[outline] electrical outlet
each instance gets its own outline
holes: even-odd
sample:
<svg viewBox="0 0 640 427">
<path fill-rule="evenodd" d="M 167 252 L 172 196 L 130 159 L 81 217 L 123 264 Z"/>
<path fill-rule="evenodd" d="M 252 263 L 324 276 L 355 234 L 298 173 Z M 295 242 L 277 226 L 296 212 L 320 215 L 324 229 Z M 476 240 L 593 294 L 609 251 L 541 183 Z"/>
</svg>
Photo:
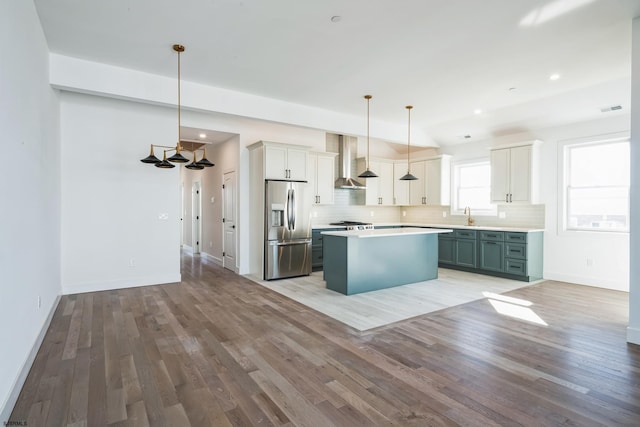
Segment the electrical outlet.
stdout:
<svg viewBox="0 0 640 427">
<path fill-rule="evenodd" d="M 447 217 L 447 213 L 446 211 L 442 211 L 442 217 L 445 218 Z"/>
<path fill-rule="evenodd" d="M 37 305 L 40 310 L 41 307 L 41 296 L 38 296 L 37 299 Z"/>
<path fill-rule="evenodd" d="M 591 258 L 587 258 L 586 260 L 586 264 L 588 267 L 592 267 L 593 265 L 593 259 Z"/>
<path fill-rule="evenodd" d="M 402 211 L 402 216 L 405 217 L 406 217 L 406 211 Z"/>
<path fill-rule="evenodd" d="M 158 215 L 158 219 L 161 220 L 167 220 L 169 216 L 168 213 L 159 213 Z"/>
<path fill-rule="evenodd" d="M 374 217 L 374 211 L 370 211 L 370 216 L 373 217 Z"/>
<path fill-rule="evenodd" d="M 316 218 L 318 217 L 318 213 L 317 211 L 313 211 L 313 217 Z"/>
<path fill-rule="evenodd" d="M 129 263 L 129 267 L 135 267 L 135 260 L 132 256 L 132 258 L 130 258 Z"/>
<path fill-rule="evenodd" d="M 499 218 L 501 219 L 505 219 L 506 217 L 506 212 L 502 211 L 501 210 L 498 214 Z"/>
</svg>

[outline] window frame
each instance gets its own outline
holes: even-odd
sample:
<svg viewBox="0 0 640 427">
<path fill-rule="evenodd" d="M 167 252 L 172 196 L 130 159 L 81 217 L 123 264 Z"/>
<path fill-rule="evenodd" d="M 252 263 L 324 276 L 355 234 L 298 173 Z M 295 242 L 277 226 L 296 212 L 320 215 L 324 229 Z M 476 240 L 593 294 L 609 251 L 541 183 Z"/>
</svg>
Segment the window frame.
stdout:
<svg viewBox="0 0 640 427">
<path fill-rule="evenodd" d="M 490 157 L 483 157 L 454 162 L 451 166 L 451 195 L 450 214 L 453 216 L 467 216 L 464 212 L 465 206 L 458 206 L 459 180 L 459 168 L 483 164 L 487 164 L 491 168 Z M 496 204 L 491 203 L 490 196 L 489 198 L 490 209 L 479 209 L 472 207 L 472 216 L 498 216 L 498 208 Z M 489 180 L 489 191 L 491 188 L 491 183 Z"/>
<path fill-rule="evenodd" d="M 570 149 L 577 147 L 583 147 L 603 145 L 625 142 L 631 144 L 629 132 L 618 132 L 616 133 L 566 140 L 558 142 L 558 164 L 559 168 L 558 181 L 558 234 L 570 235 L 617 236 L 629 235 L 630 209 L 630 183 L 626 187 L 628 200 L 627 207 L 627 223 L 628 225 L 626 229 L 599 228 L 574 227 L 569 227 L 569 213 L 570 201 L 568 196 L 568 192 L 570 187 Z M 601 185 L 592 188 L 624 188 L 624 186 Z"/>
</svg>

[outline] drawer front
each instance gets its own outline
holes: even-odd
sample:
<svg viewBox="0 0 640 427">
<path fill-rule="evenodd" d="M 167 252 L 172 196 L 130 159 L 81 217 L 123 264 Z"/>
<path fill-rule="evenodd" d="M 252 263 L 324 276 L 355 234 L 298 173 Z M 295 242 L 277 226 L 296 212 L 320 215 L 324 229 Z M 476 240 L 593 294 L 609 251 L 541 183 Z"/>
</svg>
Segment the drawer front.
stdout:
<svg viewBox="0 0 640 427">
<path fill-rule="evenodd" d="M 507 242 L 522 243 L 526 243 L 527 241 L 527 233 L 513 232 L 506 232 L 505 235 L 505 241 Z"/>
<path fill-rule="evenodd" d="M 505 272 L 507 273 L 525 276 L 527 275 L 526 261 L 522 260 L 506 259 L 505 266 Z"/>
<path fill-rule="evenodd" d="M 469 230 L 457 229 L 451 234 L 455 234 L 456 239 L 457 238 L 466 239 L 476 239 L 477 235 L 477 231 L 475 230 Z"/>
<path fill-rule="evenodd" d="M 500 231 L 480 231 L 480 240 L 491 241 L 503 241 L 504 239 L 504 232 Z"/>
<path fill-rule="evenodd" d="M 505 257 L 517 259 L 522 259 L 522 260 L 526 259 L 526 245 L 517 243 L 506 243 Z"/>
</svg>

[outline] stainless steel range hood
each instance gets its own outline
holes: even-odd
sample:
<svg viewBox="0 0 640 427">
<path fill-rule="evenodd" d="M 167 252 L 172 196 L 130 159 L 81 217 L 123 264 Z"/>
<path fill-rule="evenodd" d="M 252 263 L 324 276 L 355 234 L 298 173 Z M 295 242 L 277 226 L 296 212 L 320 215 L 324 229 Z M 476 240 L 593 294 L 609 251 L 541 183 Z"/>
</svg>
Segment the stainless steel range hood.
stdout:
<svg viewBox="0 0 640 427">
<path fill-rule="evenodd" d="M 351 178 L 351 162 L 352 164 L 351 145 L 346 137 L 339 135 L 339 177 L 335 182 L 335 188 L 356 190 L 361 189 L 366 189 L 366 186 Z"/>
</svg>

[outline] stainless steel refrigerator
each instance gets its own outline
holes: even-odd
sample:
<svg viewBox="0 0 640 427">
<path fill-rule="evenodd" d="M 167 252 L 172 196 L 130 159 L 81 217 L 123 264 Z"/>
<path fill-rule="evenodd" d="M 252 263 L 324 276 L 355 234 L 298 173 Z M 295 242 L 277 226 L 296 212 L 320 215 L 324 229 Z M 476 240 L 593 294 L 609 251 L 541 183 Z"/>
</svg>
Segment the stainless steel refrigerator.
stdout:
<svg viewBox="0 0 640 427">
<path fill-rule="evenodd" d="M 311 258 L 312 254 L 311 225 L 311 200 L 306 193 L 307 182 L 302 182 L 267 180 L 265 184 L 265 226 L 264 279 L 268 280 L 307 275 L 311 273 L 312 266 Z"/>
</svg>

